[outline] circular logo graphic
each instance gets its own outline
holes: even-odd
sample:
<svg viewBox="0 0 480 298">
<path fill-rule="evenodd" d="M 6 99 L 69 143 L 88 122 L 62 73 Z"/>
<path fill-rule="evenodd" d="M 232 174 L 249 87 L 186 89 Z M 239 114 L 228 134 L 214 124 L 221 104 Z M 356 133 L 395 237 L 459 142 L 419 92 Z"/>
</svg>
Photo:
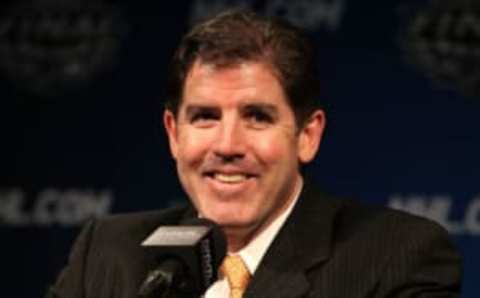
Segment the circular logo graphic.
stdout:
<svg viewBox="0 0 480 298">
<path fill-rule="evenodd" d="M 404 44 L 410 60 L 442 87 L 454 87 L 460 90 L 467 96 L 480 97 L 480 2 L 468 1 L 446 1 L 434 1 L 424 8 L 419 10 L 410 17 L 403 36 Z"/>
<path fill-rule="evenodd" d="M 4 5 L 0 9 L 0 74 L 23 90 L 38 95 L 59 95 L 70 89 L 85 85 L 113 65 L 117 53 L 126 28 L 120 9 L 112 5 L 100 2 L 80 1 L 58 1 L 14 2 Z"/>
</svg>

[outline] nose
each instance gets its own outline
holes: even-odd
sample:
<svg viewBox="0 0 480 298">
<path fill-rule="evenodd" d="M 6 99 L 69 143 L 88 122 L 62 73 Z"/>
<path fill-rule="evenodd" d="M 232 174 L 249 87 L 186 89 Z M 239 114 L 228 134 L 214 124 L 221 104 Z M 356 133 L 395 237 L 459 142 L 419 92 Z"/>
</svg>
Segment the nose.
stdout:
<svg viewBox="0 0 480 298">
<path fill-rule="evenodd" d="M 226 162 L 231 162 L 235 160 L 243 158 L 245 154 L 245 150 L 246 146 L 244 133 L 240 124 L 236 119 L 222 119 L 221 125 L 218 128 L 218 132 L 215 144 L 214 145 L 214 154 L 221 159 Z"/>
</svg>

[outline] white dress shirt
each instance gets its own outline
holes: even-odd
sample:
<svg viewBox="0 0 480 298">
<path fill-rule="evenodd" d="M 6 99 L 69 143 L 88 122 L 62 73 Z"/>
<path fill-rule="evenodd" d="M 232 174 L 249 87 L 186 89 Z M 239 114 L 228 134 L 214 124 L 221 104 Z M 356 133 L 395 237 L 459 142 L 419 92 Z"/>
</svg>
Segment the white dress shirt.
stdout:
<svg viewBox="0 0 480 298">
<path fill-rule="evenodd" d="M 303 181 L 300 177 L 300 182 L 298 183 L 294 194 L 294 198 L 286 210 L 281 213 L 267 228 L 258 235 L 243 248 L 235 254 L 240 255 L 251 275 L 253 276 L 259 264 L 270 245 L 291 212 L 297 201 L 303 185 Z M 208 288 L 205 294 L 204 298 L 228 298 L 230 293 L 230 288 L 227 279 L 220 275 L 218 280 Z"/>
</svg>

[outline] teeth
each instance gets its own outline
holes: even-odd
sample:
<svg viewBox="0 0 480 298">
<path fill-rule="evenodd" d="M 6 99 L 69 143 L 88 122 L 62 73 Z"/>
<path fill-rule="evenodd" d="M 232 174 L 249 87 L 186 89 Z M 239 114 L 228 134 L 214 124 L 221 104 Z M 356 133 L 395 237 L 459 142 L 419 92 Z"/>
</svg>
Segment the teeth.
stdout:
<svg viewBox="0 0 480 298">
<path fill-rule="evenodd" d="M 217 173 L 217 174 L 214 175 L 214 178 L 222 182 L 229 183 L 233 183 L 240 182 L 246 179 L 247 177 L 244 175 L 240 174 L 236 174 L 230 175 Z"/>
</svg>

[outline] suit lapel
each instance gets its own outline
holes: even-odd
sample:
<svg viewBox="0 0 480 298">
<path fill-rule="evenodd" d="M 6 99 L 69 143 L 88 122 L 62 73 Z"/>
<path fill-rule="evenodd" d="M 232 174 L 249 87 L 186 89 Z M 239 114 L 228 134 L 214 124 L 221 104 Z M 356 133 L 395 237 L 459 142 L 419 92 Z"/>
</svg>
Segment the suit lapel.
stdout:
<svg viewBox="0 0 480 298">
<path fill-rule="evenodd" d="M 282 233 L 281 238 L 277 238 L 267 252 L 256 271 L 244 297 L 248 298 L 250 297 L 258 298 L 269 297 L 288 298 L 299 297 L 308 290 L 309 285 L 303 270 L 299 264 L 291 261 L 295 259 L 295 253 L 294 242 L 291 235 L 286 233 Z"/>
<path fill-rule="evenodd" d="M 320 265 L 329 258 L 334 217 L 340 206 L 336 201 L 328 200 L 314 190 L 310 183 L 305 183 L 302 193 L 294 209 L 277 236 L 270 246 L 253 277 L 244 297 L 260 298 L 264 297 L 291 298 L 304 296 L 310 286 L 306 273 L 308 269 L 316 265 Z"/>
</svg>

